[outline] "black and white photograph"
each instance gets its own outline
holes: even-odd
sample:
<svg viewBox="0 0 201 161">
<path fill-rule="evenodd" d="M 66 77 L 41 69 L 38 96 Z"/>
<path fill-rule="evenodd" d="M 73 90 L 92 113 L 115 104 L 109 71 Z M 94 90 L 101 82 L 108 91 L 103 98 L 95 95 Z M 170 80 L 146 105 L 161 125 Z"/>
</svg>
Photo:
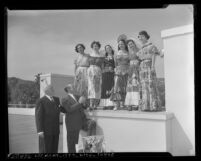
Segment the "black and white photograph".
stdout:
<svg viewBox="0 0 201 161">
<path fill-rule="evenodd" d="M 130 152 L 134 153 L 145 152 L 166 152 L 173 156 L 196 156 L 195 141 L 194 68 L 194 6 L 190 4 L 172 4 L 162 8 L 109 9 L 23 10 L 7 9 L 7 46 L 8 126 L 9 154 L 70 153 L 111 153 Z"/>
</svg>

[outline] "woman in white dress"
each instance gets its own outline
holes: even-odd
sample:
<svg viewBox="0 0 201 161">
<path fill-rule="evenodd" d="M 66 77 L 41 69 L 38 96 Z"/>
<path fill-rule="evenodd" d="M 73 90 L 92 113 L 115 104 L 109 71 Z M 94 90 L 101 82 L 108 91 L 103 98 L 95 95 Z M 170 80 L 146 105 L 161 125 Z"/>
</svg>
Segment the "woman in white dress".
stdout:
<svg viewBox="0 0 201 161">
<path fill-rule="evenodd" d="M 133 110 L 137 110 L 138 108 L 140 98 L 139 87 L 140 89 L 139 78 L 139 60 L 137 56 L 138 48 L 134 40 L 131 39 L 127 41 L 127 45 L 129 50 L 129 54 L 130 62 L 128 78 L 126 92 L 125 105 L 129 111 Z"/>
<path fill-rule="evenodd" d="M 97 41 L 93 41 L 91 45 L 91 47 L 93 50 L 93 51 L 90 55 L 89 62 L 90 66 L 87 71 L 88 79 L 88 97 L 90 100 L 90 110 L 95 109 L 96 109 L 98 105 L 101 98 L 101 94 L 102 76 L 102 72 L 101 67 L 102 69 L 103 59 L 104 59 L 100 54 L 99 50 L 101 46 L 101 44 Z"/>
<path fill-rule="evenodd" d="M 75 75 L 74 84 L 75 90 L 77 95 L 81 96 L 82 95 L 87 97 L 88 87 L 87 68 L 88 70 L 89 64 L 89 54 L 84 53 L 85 47 L 83 44 L 77 44 L 75 48 L 75 50 L 78 54 L 79 53 L 77 58 L 76 59 L 74 63 L 75 63 Z"/>
</svg>

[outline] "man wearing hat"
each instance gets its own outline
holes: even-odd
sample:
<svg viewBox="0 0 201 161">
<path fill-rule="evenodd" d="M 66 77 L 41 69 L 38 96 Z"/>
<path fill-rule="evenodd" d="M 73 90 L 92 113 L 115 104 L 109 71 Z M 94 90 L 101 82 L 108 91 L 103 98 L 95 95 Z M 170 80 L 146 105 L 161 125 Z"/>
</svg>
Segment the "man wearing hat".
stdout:
<svg viewBox="0 0 201 161">
<path fill-rule="evenodd" d="M 60 102 L 58 97 L 54 97 L 54 90 L 52 85 L 47 85 L 45 89 L 44 90 L 45 95 L 41 98 L 38 101 L 36 105 L 35 112 L 35 117 L 37 132 L 39 136 L 39 153 L 57 153 L 58 151 L 59 134 L 60 132 L 59 120 L 60 112 L 65 112 L 65 110 L 60 106 Z"/>
<path fill-rule="evenodd" d="M 80 97 L 74 94 L 73 86 L 70 84 L 68 84 L 64 89 L 67 94 L 66 97 L 62 98 L 61 100 L 61 104 L 65 110 L 66 111 L 66 115 L 65 120 L 67 132 L 67 140 L 68 152 L 71 153 L 75 153 L 76 151 L 75 146 L 78 142 L 79 137 L 79 133 L 82 127 L 84 122 L 86 121 L 86 117 L 84 111 L 85 106 L 84 105 L 86 101 L 86 98 L 83 96 Z"/>
</svg>

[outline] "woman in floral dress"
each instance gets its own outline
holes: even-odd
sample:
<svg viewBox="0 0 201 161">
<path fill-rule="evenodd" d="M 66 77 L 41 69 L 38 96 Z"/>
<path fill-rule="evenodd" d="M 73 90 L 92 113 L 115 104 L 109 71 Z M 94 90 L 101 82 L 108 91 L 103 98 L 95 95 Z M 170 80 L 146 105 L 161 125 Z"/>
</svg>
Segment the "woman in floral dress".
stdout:
<svg viewBox="0 0 201 161">
<path fill-rule="evenodd" d="M 82 95 L 87 97 L 88 87 L 88 83 L 87 70 L 89 66 L 89 54 L 84 53 L 85 47 L 83 44 L 77 44 L 75 48 L 75 51 L 79 54 L 75 61 L 75 74 L 74 85 L 76 94 L 80 96 Z"/>
<path fill-rule="evenodd" d="M 103 63 L 103 59 L 104 59 L 100 54 L 99 50 L 101 46 L 101 44 L 97 41 L 93 41 L 91 45 L 91 47 L 93 50 L 93 51 L 90 55 L 89 62 L 90 66 L 87 71 L 88 79 L 88 97 L 90 100 L 90 110 L 92 109 L 96 109 L 98 105 L 101 98 L 101 93 L 102 75 L 102 68 L 101 70 Z"/>
<path fill-rule="evenodd" d="M 140 31 L 138 37 L 140 41 L 141 41 L 143 45 L 139 52 L 138 51 L 138 56 L 141 61 L 140 66 L 140 70 L 139 74 L 140 78 L 141 92 L 142 96 L 141 101 L 139 106 L 139 110 L 144 111 L 157 111 L 161 110 L 161 106 L 158 92 L 157 87 L 157 81 L 155 67 L 155 61 L 156 55 L 159 55 L 159 51 L 156 47 L 155 45 L 148 41 L 150 37 L 146 31 Z"/>
<path fill-rule="evenodd" d="M 138 58 L 136 54 L 138 51 L 139 50 L 134 40 L 131 39 L 127 41 L 127 45 L 129 50 L 130 64 L 128 77 L 127 86 L 126 92 L 127 91 L 125 100 L 125 104 L 128 108 L 128 110 L 137 110 L 138 108 L 139 103 L 140 99 L 140 95 L 139 88 L 140 87 L 139 82 L 139 62 Z"/>
<path fill-rule="evenodd" d="M 126 40 L 125 39 L 121 39 L 119 40 L 118 41 L 118 51 L 115 57 L 115 76 L 114 81 L 115 81 L 111 96 L 111 100 L 113 100 L 115 104 L 115 106 L 114 110 L 120 109 L 124 109 L 124 104 L 126 93 L 127 80 L 128 76 L 129 66 L 129 58 L 128 49 L 126 44 Z"/>
</svg>

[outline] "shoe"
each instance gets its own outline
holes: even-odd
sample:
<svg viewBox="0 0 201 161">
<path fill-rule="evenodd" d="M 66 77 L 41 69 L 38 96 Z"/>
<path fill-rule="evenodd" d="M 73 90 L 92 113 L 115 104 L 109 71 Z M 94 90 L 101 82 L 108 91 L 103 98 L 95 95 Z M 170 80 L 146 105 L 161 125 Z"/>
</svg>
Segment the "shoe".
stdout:
<svg viewBox="0 0 201 161">
<path fill-rule="evenodd" d="M 91 107 L 88 108 L 90 112 L 91 111 L 94 109 Z"/>
<path fill-rule="evenodd" d="M 117 107 L 113 107 L 115 108 L 112 110 L 116 111 L 117 109 Z"/>
<path fill-rule="evenodd" d="M 131 106 L 128 106 L 127 109 L 128 111 L 132 111 L 133 110 Z"/>
<path fill-rule="evenodd" d="M 138 106 L 132 106 L 132 110 L 137 111 L 138 110 Z"/>
</svg>

